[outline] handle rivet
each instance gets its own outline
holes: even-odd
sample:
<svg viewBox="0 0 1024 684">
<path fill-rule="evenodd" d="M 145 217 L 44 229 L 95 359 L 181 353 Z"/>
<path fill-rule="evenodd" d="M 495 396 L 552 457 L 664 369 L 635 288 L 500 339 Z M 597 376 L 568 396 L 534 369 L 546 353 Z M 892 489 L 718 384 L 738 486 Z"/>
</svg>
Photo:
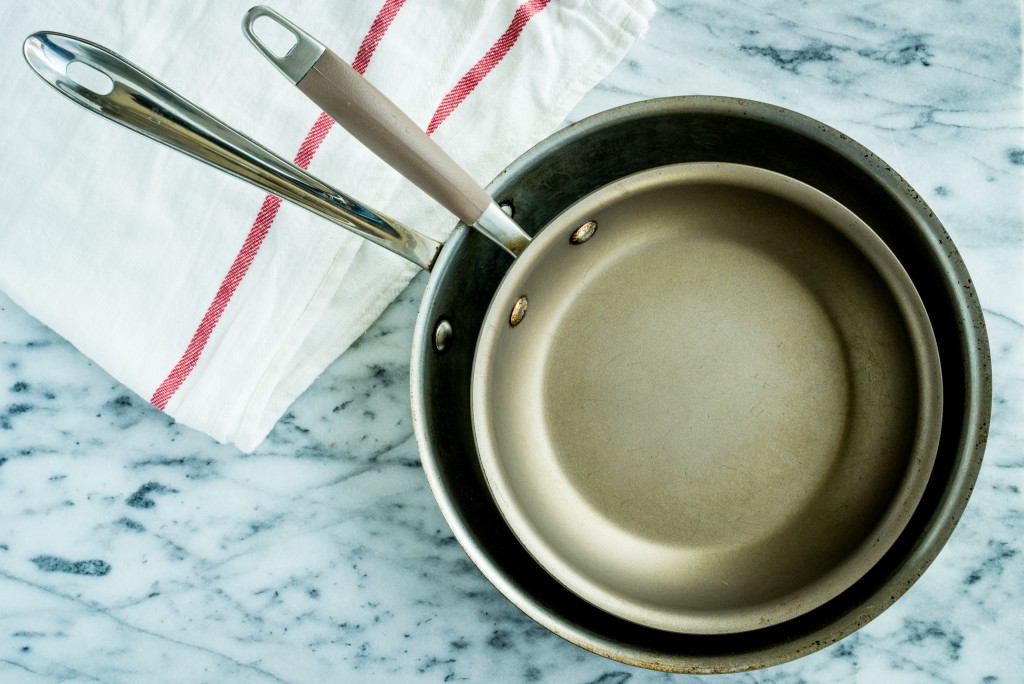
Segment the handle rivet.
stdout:
<svg viewBox="0 0 1024 684">
<path fill-rule="evenodd" d="M 596 231 L 598 225 L 596 221 L 592 220 L 585 223 L 575 230 L 570 237 L 570 243 L 574 245 L 582 244 L 591 238 Z"/>
<path fill-rule="evenodd" d="M 442 318 L 438 322 L 435 328 L 434 335 L 434 343 L 435 349 L 439 352 L 443 352 L 449 347 L 453 334 L 453 329 L 450 323 L 447 319 Z"/>
<path fill-rule="evenodd" d="M 510 325 L 514 327 L 520 324 L 525 317 L 528 306 L 528 301 L 526 296 L 522 295 L 517 300 L 513 306 L 510 317 Z"/>
</svg>

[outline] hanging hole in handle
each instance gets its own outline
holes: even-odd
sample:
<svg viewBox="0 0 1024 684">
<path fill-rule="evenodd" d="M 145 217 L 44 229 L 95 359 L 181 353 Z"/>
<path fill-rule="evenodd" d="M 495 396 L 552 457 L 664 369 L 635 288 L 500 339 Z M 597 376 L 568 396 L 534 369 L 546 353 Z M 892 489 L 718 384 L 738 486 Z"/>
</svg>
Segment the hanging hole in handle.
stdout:
<svg viewBox="0 0 1024 684">
<path fill-rule="evenodd" d="M 65 69 L 65 75 L 76 84 L 99 95 L 107 95 L 114 89 L 114 83 L 111 78 L 91 65 L 78 61 L 71 61 Z"/>
<path fill-rule="evenodd" d="M 270 52 L 279 59 L 288 55 L 299 42 L 299 37 L 287 27 L 265 14 L 261 14 L 252 21 L 250 28 L 253 34 L 264 46 Z"/>
</svg>

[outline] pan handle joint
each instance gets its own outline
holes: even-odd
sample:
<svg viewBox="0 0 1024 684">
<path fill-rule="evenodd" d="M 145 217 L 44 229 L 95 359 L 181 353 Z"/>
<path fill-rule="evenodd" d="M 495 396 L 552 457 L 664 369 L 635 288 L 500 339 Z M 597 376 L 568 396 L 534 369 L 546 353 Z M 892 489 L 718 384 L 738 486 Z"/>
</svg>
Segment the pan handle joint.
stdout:
<svg viewBox="0 0 1024 684">
<path fill-rule="evenodd" d="M 325 46 L 293 23 L 269 7 L 256 5 L 245 13 L 242 26 L 243 32 L 250 42 L 294 85 L 302 79 L 325 51 Z M 261 18 L 271 21 L 291 35 L 295 42 L 282 54 L 271 49 L 254 31 L 254 24 Z"/>
</svg>

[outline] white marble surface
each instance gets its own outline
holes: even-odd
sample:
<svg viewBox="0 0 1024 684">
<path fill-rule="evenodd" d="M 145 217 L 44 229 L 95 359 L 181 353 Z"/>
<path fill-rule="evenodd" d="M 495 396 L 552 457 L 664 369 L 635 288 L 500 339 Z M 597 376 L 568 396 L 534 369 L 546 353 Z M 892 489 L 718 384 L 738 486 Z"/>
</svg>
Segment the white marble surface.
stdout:
<svg viewBox="0 0 1024 684">
<path fill-rule="evenodd" d="M 412 327 L 424 281 L 420 277 L 350 352 L 332 366 L 295 405 L 261 448 L 249 456 L 173 424 L 4 297 L 0 296 L 0 682 L 167 682 L 480 681 L 636 684 L 692 678 L 640 670 L 598 657 L 557 638 L 521 614 L 485 580 L 454 541 L 426 485 L 411 432 L 407 376 Z M 1024 239 L 1022 197 L 1021 3 L 924 0 L 915 3 L 688 0 L 661 3 L 650 33 L 577 109 L 574 118 L 629 101 L 670 94 L 723 94 L 773 102 L 821 119 L 858 139 L 894 166 L 930 202 L 961 250 L 984 304 L 993 355 L 995 398 L 989 447 L 974 496 L 953 538 L 923 578 L 891 609 L 843 642 L 800 660 L 758 672 L 716 677 L 715 682 L 1024 682 L 1024 453 Z M 16 168 L 3 164 L 3 182 L 17 182 Z"/>
</svg>

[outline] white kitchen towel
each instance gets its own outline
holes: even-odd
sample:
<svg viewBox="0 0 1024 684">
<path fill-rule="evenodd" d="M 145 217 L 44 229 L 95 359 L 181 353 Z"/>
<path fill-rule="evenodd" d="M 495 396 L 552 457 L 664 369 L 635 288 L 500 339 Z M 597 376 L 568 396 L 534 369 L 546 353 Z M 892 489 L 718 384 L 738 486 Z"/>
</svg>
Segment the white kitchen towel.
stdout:
<svg viewBox="0 0 1024 684">
<path fill-rule="evenodd" d="M 373 156 L 309 102 L 247 43 L 239 25 L 252 0 L 47 2 L 4 2 L 0 8 L 0 87 L 5 109 L 0 141 L 4 161 L 0 189 L 0 289 L 134 391 L 181 422 L 249 452 L 257 446 L 295 398 L 374 321 L 417 271 L 411 264 L 316 217 L 90 113 L 55 93 L 21 60 L 21 42 L 39 29 L 67 33 L 105 45 L 218 117 L 359 199 L 434 238 L 443 239 L 457 222 Z M 274 0 L 272 7 L 346 58 L 425 129 L 482 184 L 521 153 L 558 128 L 571 108 L 620 60 L 654 12 L 650 0 L 350 0 L 344 3 Z"/>
</svg>

